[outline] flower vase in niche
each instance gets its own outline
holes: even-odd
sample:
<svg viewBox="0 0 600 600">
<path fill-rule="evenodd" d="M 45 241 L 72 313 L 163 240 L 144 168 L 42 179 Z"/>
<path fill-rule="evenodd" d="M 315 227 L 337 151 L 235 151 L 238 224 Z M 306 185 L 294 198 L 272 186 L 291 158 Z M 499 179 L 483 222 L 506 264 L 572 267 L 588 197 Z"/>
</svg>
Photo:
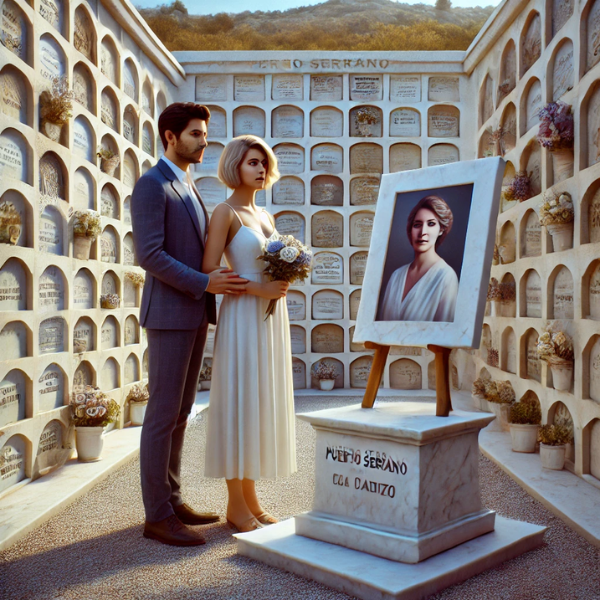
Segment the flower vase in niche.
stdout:
<svg viewBox="0 0 600 600">
<path fill-rule="evenodd" d="M 88 260 L 90 255 L 91 245 L 100 233 L 101 227 L 100 215 L 96 212 L 90 210 L 74 211 L 72 218 L 73 222 L 73 254 L 74 258 L 82 260 Z"/>
<path fill-rule="evenodd" d="M 13 203 L 6 201 L 0 203 L 0 243 L 15 245 L 18 243 L 21 233 L 22 222 L 21 221 L 21 215 L 15 207 Z"/>
<path fill-rule="evenodd" d="M 573 170 L 574 156 L 573 152 L 574 140 L 574 123 L 572 107 L 561 101 L 548 103 L 539 113 L 540 123 L 537 139 L 540 145 L 552 153 L 554 181 L 555 184 L 573 176 Z"/>
<path fill-rule="evenodd" d="M 336 374 L 335 365 L 321 361 L 313 369 L 313 375 L 319 382 L 320 389 L 323 391 L 329 391 L 333 389 L 335 382 Z"/>
<path fill-rule="evenodd" d="M 573 375 L 573 369 L 574 353 L 572 341 L 563 331 L 554 331 L 552 327 L 548 327 L 544 333 L 542 333 L 538 339 L 536 348 L 539 358 L 547 362 L 551 368 L 553 384 L 555 389 L 563 391 L 570 391 Z"/>
<path fill-rule="evenodd" d="M 111 177 L 113 177 L 116 169 L 118 167 L 120 160 L 119 156 L 109 148 L 101 147 L 98 150 L 97 155 L 100 159 L 101 163 L 101 170 L 105 173 Z"/>
<path fill-rule="evenodd" d="M 126 401 L 129 405 L 130 418 L 131 424 L 136 426 L 143 425 L 146 409 L 149 399 L 149 395 L 148 388 L 140 385 L 134 385 L 129 392 L 127 396 Z"/>
<path fill-rule="evenodd" d="M 40 112 L 41 120 L 40 129 L 42 133 L 55 142 L 60 142 L 62 128 L 72 116 L 74 92 L 68 89 L 68 80 L 64 77 L 54 77 L 52 80 L 52 86 L 50 90 L 44 90 L 40 95 Z"/>
<path fill-rule="evenodd" d="M 540 224 L 546 227 L 552 237 L 553 251 L 558 252 L 572 248 L 573 242 L 574 212 L 574 206 L 570 194 L 564 192 L 559 195 L 548 195 L 544 200 L 540 209 Z"/>
</svg>

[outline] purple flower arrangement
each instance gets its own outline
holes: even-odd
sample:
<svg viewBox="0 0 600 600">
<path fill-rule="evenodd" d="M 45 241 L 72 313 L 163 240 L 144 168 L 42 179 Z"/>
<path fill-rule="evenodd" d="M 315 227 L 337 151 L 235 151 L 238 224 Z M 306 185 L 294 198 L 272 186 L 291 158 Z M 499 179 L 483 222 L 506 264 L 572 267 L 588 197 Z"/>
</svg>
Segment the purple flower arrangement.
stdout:
<svg viewBox="0 0 600 600">
<path fill-rule="evenodd" d="M 541 146 L 552 152 L 564 149 L 572 149 L 574 144 L 574 120 L 571 106 L 561 101 L 548 103 L 539 113 L 540 123 L 537 139 Z"/>
</svg>

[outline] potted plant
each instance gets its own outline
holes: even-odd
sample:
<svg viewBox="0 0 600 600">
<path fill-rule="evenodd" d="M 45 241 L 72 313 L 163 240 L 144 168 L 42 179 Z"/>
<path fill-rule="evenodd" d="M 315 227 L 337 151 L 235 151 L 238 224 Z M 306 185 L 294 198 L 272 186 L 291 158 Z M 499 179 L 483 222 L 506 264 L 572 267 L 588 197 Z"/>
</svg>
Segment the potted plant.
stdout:
<svg viewBox="0 0 600 600">
<path fill-rule="evenodd" d="M 574 353 L 571 339 L 562 331 L 552 331 L 552 326 L 539 336 L 536 348 L 539 358 L 547 362 L 551 369 L 554 388 L 563 391 L 570 391 L 573 375 L 573 369 Z"/>
<path fill-rule="evenodd" d="M 119 164 L 120 160 L 119 156 L 109 148 L 100 146 L 97 151 L 97 155 L 100 159 L 101 163 L 100 166 L 101 170 L 111 177 L 114 176 L 114 173 Z"/>
<path fill-rule="evenodd" d="M 513 452 L 534 453 L 538 435 L 539 426 L 541 422 L 541 411 L 536 402 L 530 402 L 522 401 L 511 405 L 509 415 L 509 419 L 512 447 Z"/>
<path fill-rule="evenodd" d="M 204 365 L 201 370 L 199 377 L 199 389 L 204 390 L 210 390 L 211 386 L 211 382 L 212 370 L 211 366 Z"/>
<path fill-rule="evenodd" d="M 566 454 L 566 444 L 573 442 L 573 434 L 569 427 L 561 424 L 547 424 L 539 427 L 538 439 L 540 442 L 540 456 L 543 469 L 562 470 L 564 466 Z"/>
<path fill-rule="evenodd" d="M 520 171 L 515 174 L 514 178 L 505 189 L 504 194 L 505 200 L 509 202 L 514 201 L 522 202 L 527 200 L 533 196 L 531 185 L 530 175 L 528 175 L 526 171 Z"/>
<path fill-rule="evenodd" d="M 116 294 L 103 294 L 100 298 L 101 304 L 101 308 L 108 309 L 115 309 L 119 308 L 120 304 L 120 297 Z"/>
<path fill-rule="evenodd" d="M 541 225 L 546 227 L 552 238 L 553 248 L 555 252 L 559 252 L 571 248 L 573 239 L 574 213 L 574 206 L 570 194 L 564 191 L 563 193 L 546 196 L 541 204 L 539 217 Z"/>
<path fill-rule="evenodd" d="M 98 388 L 87 384 L 81 390 L 73 392 L 70 404 L 72 418 L 76 432 L 76 446 L 79 460 L 83 462 L 91 462 L 99 459 L 102 451 L 103 443 L 102 435 L 105 427 L 117 420 L 120 412 L 119 405 Z"/>
<path fill-rule="evenodd" d="M 16 245 L 19 239 L 21 232 L 21 216 L 12 202 L 5 201 L 0 204 L 0 243 L 4 243 L 12 245 Z"/>
<path fill-rule="evenodd" d="M 498 312 L 496 303 L 501 302 L 501 294 L 499 282 L 496 278 L 492 277 L 490 281 L 488 286 L 487 299 L 490 303 L 491 309 L 491 316 L 493 317 L 498 316 Z"/>
<path fill-rule="evenodd" d="M 540 145 L 552 153 L 554 180 L 554 184 L 573 176 L 573 169 L 574 123 L 572 107 L 561 101 L 548 103 L 539 113 L 540 124 L 537 139 Z"/>
<path fill-rule="evenodd" d="M 324 391 L 329 391 L 333 389 L 335 382 L 336 375 L 335 370 L 335 365 L 321 361 L 313 369 L 313 375 L 319 382 L 320 389 Z"/>
<path fill-rule="evenodd" d="M 509 431 L 509 423 L 508 419 L 510 406 L 515 400 L 516 396 L 510 381 L 495 381 L 491 379 L 483 379 L 479 378 L 474 381 L 472 391 L 473 395 L 479 397 L 481 401 L 481 408 L 487 412 L 493 412 L 496 416 L 496 425 L 492 428 L 503 431 Z"/>
<path fill-rule="evenodd" d="M 80 210 L 74 212 L 72 217 L 73 221 L 73 227 L 74 245 L 73 250 L 74 258 L 88 261 L 92 243 L 101 232 L 101 223 L 100 216 L 97 212 L 90 210 Z"/>
<path fill-rule="evenodd" d="M 63 125 L 67 123 L 68 119 L 72 117 L 73 100 L 74 96 L 72 91 L 68 89 L 68 83 L 66 77 L 54 77 L 52 80 L 52 88 L 49 90 L 44 90 L 40 95 L 40 108 L 41 124 L 40 128 L 42 133 L 52 140 L 58 142 L 60 138 Z"/>
<path fill-rule="evenodd" d="M 147 387 L 143 387 L 137 384 L 130 389 L 125 401 L 129 403 L 130 419 L 132 425 L 142 425 L 144 420 L 147 405 L 149 398 L 149 393 Z"/>
<path fill-rule="evenodd" d="M 133 285 L 140 288 L 144 286 L 145 280 L 144 276 L 138 273 L 131 271 L 125 271 L 125 277 L 133 283 Z"/>
</svg>

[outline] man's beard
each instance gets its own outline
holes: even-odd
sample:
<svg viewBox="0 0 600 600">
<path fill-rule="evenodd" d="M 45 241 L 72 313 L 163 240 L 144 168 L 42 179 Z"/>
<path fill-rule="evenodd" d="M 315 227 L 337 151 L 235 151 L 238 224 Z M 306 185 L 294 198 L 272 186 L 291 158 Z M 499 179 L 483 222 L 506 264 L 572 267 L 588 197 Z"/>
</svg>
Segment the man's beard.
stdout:
<svg viewBox="0 0 600 600">
<path fill-rule="evenodd" d="M 175 147 L 175 151 L 178 157 L 187 162 L 192 163 L 200 163 L 203 156 L 203 152 L 197 155 L 201 148 L 203 151 L 206 146 L 196 146 L 191 150 L 188 145 L 180 141 L 178 141 Z"/>
</svg>

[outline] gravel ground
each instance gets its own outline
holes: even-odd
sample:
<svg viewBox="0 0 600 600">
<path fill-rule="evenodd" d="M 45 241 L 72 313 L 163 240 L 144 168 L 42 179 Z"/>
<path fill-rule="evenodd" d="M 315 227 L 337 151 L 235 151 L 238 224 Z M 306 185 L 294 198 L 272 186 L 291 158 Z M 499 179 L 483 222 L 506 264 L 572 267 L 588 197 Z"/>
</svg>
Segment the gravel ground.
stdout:
<svg viewBox="0 0 600 600">
<path fill-rule="evenodd" d="M 168 547 L 142 537 L 143 510 L 139 482 L 139 464 L 135 459 L 48 522 L 0 555 L 0 598 L 14 600 L 138 600 L 288 599 L 342 600 L 350 597 L 313 582 L 237 555 L 235 540 L 224 523 L 202 527 L 209 543 L 199 548 Z M 492 462 L 481 457 L 481 485 L 484 504 L 504 516 L 547 526 L 546 545 L 433 596 L 437 600 L 529 600 L 600 599 L 600 550 L 591 545 L 527 494 Z M 256 484 L 265 508 L 283 519 L 310 509 L 313 494 L 314 434 L 309 424 L 297 420 L 298 474 L 276 482 L 264 480 Z M 202 478 L 206 420 L 199 416 L 189 425 L 183 467 L 183 488 L 187 502 L 197 508 L 214 509 L 224 516 L 226 507 L 225 481 Z M 301 412 L 357 402 L 356 398 L 332 398 L 312 397 L 297 400 L 297 411 Z"/>
</svg>

